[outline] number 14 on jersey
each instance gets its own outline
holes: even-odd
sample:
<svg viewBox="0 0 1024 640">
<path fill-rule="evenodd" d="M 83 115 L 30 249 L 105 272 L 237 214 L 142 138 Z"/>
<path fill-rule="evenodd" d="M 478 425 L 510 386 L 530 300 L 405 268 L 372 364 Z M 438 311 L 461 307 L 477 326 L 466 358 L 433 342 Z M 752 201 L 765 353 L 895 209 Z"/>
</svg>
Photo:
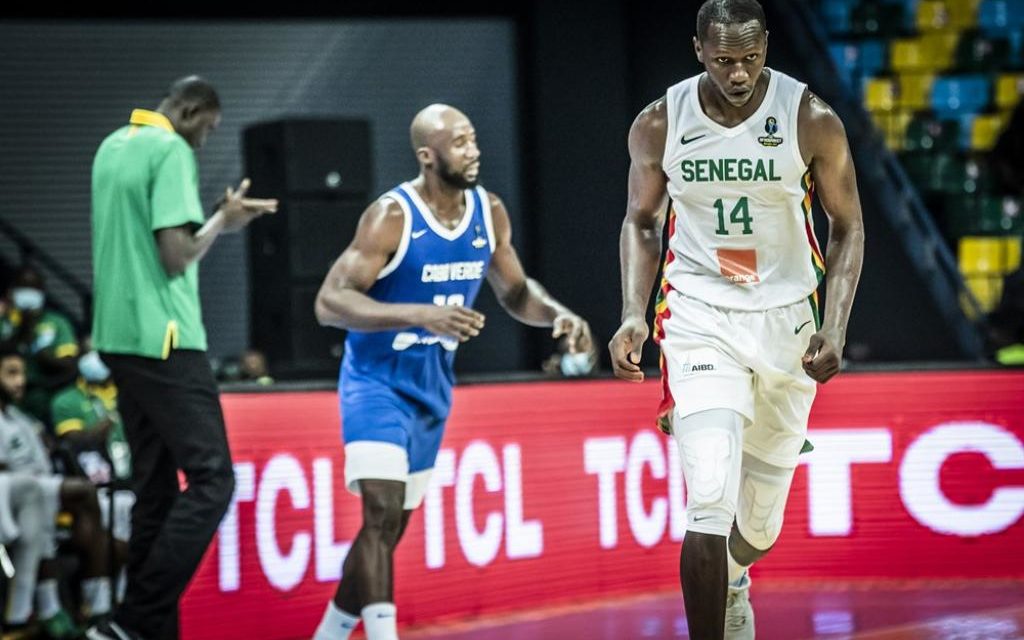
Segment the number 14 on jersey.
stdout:
<svg viewBox="0 0 1024 640">
<path fill-rule="evenodd" d="M 748 198 L 745 196 L 738 199 L 730 212 L 728 217 L 730 225 L 737 225 L 742 224 L 742 235 L 748 235 L 752 234 L 752 218 L 749 211 Z M 730 228 L 726 226 L 725 204 L 720 197 L 714 203 L 717 213 L 717 217 L 718 225 L 716 231 L 716 235 L 730 235 Z"/>
</svg>

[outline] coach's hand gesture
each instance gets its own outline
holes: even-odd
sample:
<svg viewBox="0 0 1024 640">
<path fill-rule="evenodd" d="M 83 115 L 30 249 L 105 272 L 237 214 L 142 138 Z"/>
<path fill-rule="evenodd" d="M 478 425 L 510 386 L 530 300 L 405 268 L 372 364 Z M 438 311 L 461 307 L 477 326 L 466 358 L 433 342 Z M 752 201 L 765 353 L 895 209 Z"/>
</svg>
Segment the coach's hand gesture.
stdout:
<svg viewBox="0 0 1024 640">
<path fill-rule="evenodd" d="M 646 322 L 643 317 L 632 317 L 625 319 L 609 344 L 609 349 L 614 373 L 618 378 L 636 382 L 644 381 L 644 375 L 640 366 L 642 347 L 649 334 Z"/>
<path fill-rule="evenodd" d="M 253 220 L 264 214 L 277 212 L 278 199 L 265 199 L 247 198 L 246 194 L 251 184 L 249 178 L 244 178 L 237 189 L 233 190 L 229 187 L 225 189 L 225 194 L 219 206 L 219 210 L 225 218 L 225 231 L 237 231 L 243 228 Z"/>
<path fill-rule="evenodd" d="M 811 336 L 808 347 L 802 358 L 802 367 L 811 378 L 820 383 L 825 383 L 840 372 L 842 352 L 842 340 L 836 335 L 829 331 L 820 331 Z"/>
</svg>

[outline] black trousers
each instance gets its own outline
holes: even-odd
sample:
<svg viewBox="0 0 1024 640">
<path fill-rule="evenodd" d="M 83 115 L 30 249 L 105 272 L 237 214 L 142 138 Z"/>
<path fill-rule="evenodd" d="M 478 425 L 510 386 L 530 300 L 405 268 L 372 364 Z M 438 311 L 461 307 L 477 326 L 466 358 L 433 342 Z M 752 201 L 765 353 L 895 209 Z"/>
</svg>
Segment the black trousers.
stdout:
<svg viewBox="0 0 1024 640">
<path fill-rule="evenodd" d="M 132 456 L 132 484 L 137 498 L 132 514 L 132 529 L 127 566 L 127 589 L 125 600 L 114 615 L 117 622 L 151 640 L 156 640 L 176 626 L 178 600 L 194 574 L 230 502 L 234 488 L 234 476 L 217 387 L 205 352 L 175 349 L 167 360 L 103 353 L 101 358 L 110 368 L 119 390 L 118 404 Z M 178 469 L 184 471 L 188 489 L 179 490 Z"/>
</svg>

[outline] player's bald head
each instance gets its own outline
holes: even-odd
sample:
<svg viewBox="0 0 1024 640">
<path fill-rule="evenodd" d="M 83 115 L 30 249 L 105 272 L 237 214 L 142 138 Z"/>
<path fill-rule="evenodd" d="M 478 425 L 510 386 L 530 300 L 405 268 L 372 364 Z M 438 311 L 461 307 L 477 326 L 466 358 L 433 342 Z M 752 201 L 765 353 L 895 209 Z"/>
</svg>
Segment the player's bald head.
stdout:
<svg viewBox="0 0 1024 640">
<path fill-rule="evenodd" d="M 416 114 L 410 127 L 410 139 L 414 151 L 424 147 L 431 146 L 438 137 L 449 134 L 460 125 L 469 125 L 469 120 L 467 116 L 457 109 L 448 105 L 438 103 L 429 105 Z"/>
</svg>

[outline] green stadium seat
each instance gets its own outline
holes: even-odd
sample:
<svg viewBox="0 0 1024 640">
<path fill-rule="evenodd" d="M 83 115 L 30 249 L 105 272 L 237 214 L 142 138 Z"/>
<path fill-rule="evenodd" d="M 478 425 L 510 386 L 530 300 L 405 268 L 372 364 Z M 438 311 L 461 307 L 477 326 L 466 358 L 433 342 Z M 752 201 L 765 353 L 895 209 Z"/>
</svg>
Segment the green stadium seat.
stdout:
<svg viewBox="0 0 1024 640">
<path fill-rule="evenodd" d="M 1009 40 L 1005 38 L 988 37 L 978 32 L 970 32 L 963 35 L 958 43 L 955 55 L 955 65 L 959 70 L 971 72 L 991 72 L 1004 68 L 1009 65 L 1011 56 L 1011 48 Z"/>
<path fill-rule="evenodd" d="M 911 120 L 907 128 L 904 147 L 907 151 L 930 151 L 953 152 L 959 147 L 958 142 L 960 134 L 958 121 L 948 120 L 942 120 L 926 115 L 918 115 Z"/>
<path fill-rule="evenodd" d="M 863 36 L 881 36 L 888 37 L 898 35 L 906 31 L 905 22 L 904 7 L 899 4 L 867 0 L 854 7 L 851 13 L 851 31 L 854 35 Z"/>
<path fill-rule="evenodd" d="M 957 195 L 949 195 L 945 200 L 944 215 L 946 222 L 945 228 L 949 236 L 956 238 L 967 236 L 995 236 L 1018 237 L 1022 229 L 1019 205 L 1014 199 L 983 194 L 973 195 L 961 193 Z M 1019 253 L 1014 259 L 1019 265 Z"/>
</svg>

